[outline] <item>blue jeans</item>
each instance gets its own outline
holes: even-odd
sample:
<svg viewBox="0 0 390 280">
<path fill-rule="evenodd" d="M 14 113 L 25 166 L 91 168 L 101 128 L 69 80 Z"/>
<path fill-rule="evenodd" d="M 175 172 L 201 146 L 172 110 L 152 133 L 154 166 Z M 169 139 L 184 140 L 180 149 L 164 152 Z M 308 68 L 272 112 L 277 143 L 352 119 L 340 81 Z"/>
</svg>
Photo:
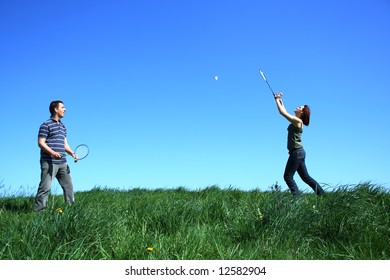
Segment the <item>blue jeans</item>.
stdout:
<svg viewBox="0 0 390 280">
<path fill-rule="evenodd" d="M 290 190 L 294 195 L 298 196 L 301 194 L 296 183 L 293 178 L 295 172 L 298 172 L 300 178 L 314 190 L 317 195 L 321 195 L 325 193 L 321 186 L 310 176 L 308 172 L 306 167 L 305 160 L 306 154 L 304 148 L 300 148 L 289 152 L 290 156 L 287 162 L 284 174 L 284 179 Z"/>
</svg>

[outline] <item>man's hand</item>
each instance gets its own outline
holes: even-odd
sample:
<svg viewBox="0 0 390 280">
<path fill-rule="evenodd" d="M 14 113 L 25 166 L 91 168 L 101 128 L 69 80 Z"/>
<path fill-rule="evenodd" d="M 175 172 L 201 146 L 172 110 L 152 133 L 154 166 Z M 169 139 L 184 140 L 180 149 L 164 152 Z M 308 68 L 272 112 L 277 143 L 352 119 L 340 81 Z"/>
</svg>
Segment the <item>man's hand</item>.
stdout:
<svg viewBox="0 0 390 280">
<path fill-rule="evenodd" d="M 75 164 L 77 161 L 78 163 L 78 155 L 74 153 L 73 152 L 72 156 L 74 159 Z"/>
<path fill-rule="evenodd" d="M 62 157 L 63 156 L 59 153 L 57 152 L 53 152 L 55 153 L 52 153 L 52 156 L 57 159 L 61 159 Z"/>
</svg>

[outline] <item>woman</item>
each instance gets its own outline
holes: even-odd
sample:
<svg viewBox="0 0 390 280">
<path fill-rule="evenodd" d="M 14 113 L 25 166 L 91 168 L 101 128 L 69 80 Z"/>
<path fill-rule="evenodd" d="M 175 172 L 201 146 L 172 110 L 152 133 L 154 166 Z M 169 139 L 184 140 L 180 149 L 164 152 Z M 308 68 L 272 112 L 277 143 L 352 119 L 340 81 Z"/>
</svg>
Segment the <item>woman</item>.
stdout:
<svg viewBox="0 0 390 280">
<path fill-rule="evenodd" d="M 325 193 L 323 189 L 308 173 L 305 162 L 305 151 L 303 148 L 301 139 L 304 125 L 308 126 L 310 121 L 310 108 L 306 105 L 298 107 L 294 112 L 295 116 L 292 115 L 287 112 L 283 104 L 282 97 L 282 92 L 275 95 L 276 104 L 280 114 L 286 118 L 291 123 L 288 127 L 288 142 L 289 158 L 287 162 L 284 174 L 284 179 L 292 193 L 298 197 L 301 193 L 293 178 L 296 171 L 297 171 L 302 180 L 314 190 L 317 195 L 321 195 Z"/>
</svg>

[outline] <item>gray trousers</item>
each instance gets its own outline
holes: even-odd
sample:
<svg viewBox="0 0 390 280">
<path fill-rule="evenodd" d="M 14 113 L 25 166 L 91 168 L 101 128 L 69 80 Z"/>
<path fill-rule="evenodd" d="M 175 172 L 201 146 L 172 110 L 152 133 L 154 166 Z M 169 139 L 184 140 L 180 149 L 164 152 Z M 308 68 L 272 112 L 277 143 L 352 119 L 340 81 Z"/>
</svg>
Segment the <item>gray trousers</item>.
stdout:
<svg viewBox="0 0 390 280">
<path fill-rule="evenodd" d="M 47 162 L 41 162 L 41 179 L 37 193 L 35 199 L 34 211 L 39 211 L 46 208 L 48 203 L 48 198 L 54 177 L 57 179 L 63 190 L 65 201 L 66 203 L 71 204 L 74 202 L 74 194 L 72 181 L 69 167 L 67 163 L 61 164 L 54 164 Z"/>
</svg>

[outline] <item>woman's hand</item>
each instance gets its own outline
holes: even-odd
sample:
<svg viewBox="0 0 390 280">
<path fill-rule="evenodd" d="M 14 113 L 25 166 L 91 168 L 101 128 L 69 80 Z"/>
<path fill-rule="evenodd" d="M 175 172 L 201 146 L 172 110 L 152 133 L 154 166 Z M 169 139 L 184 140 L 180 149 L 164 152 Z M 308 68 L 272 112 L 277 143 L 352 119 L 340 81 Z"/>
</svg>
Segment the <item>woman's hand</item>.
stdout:
<svg viewBox="0 0 390 280">
<path fill-rule="evenodd" d="M 283 94 L 280 92 L 279 94 L 278 92 L 275 96 L 275 99 L 279 99 L 280 100 Z"/>
</svg>

